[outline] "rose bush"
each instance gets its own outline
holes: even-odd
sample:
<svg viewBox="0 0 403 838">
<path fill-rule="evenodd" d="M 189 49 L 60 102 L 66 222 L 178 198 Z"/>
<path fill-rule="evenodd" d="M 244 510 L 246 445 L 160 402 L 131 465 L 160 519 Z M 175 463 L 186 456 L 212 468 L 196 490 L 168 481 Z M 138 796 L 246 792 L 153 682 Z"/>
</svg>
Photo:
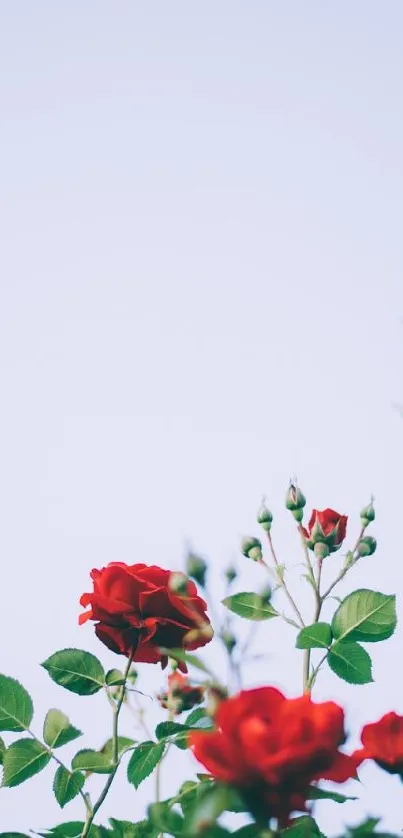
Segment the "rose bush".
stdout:
<svg viewBox="0 0 403 838">
<path fill-rule="evenodd" d="M 330 674 L 358 687 L 375 680 L 368 645 L 390 639 L 396 628 L 395 596 L 361 587 L 341 597 L 334 593 L 353 567 L 372 560 L 378 541 L 366 531 L 376 518 L 372 499 L 361 511 L 356 537 L 337 565 L 337 556 L 327 563 L 328 555 L 340 550 L 347 536 L 347 517 L 331 509 L 315 510 L 304 526 L 305 497 L 294 480 L 284 500 L 303 552 L 303 584 L 308 583 L 313 602 L 310 615 L 298 600 L 285 563 L 279 558 L 273 539 L 276 521 L 264 502 L 256 517 L 264 536 L 248 535 L 241 540 L 242 561 L 250 560 L 267 581 L 257 590 L 235 590 L 238 570 L 232 565 L 223 572 L 223 610 L 213 607 L 216 640 L 221 649 L 219 676 L 212 671 L 207 658 L 193 653 L 210 642 L 214 633 L 206 610 L 213 605 L 208 589 L 209 565 L 198 553 L 188 553 L 185 574 L 142 563 L 127 565 L 118 561 L 91 572 L 92 590 L 81 595 L 80 623 L 93 622 L 98 640 L 126 661 L 123 669 L 106 670 L 94 654 L 70 647 L 51 654 L 42 665 L 54 682 L 77 696 L 106 695 L 111 721 L 108 733 L 99 735 L 98 749 L 81 747 L 67 760 L 62 750 L 83 735 L 64 712 L 52 708 L 46 713 L 41 736 L 33 723 L 33 701 L 17 680 L 0 674 L 0 728 L 12 741 L 0 741 L 0 760 L 3 764 L 3 788 L 13 788 L 53 764 L 53 793 L 61 809 L 73 802 L 81 802 L 82 820 L 71 819 L 39 834 L 45 838 L 192 838 L 226 838 L 232 834 L 242 838 L 324 838 L 313 816 L 315 799 L 343 803 L 350 798 L 321 786 L 323 779 L 341 784 L 365 770 L 361 765 L 370 759 L 389 773 L 403 776 L 403 717 L 393 712 L 370 724 L 363 718 L 362 747 L 352 752 L 345 745 L 344 710 L 335 703 L 312 700 L 318 676 L 327 664 Z M 295 633 L 296 656 L 302 653 L 302 695 L 290 698 L 267 683 L 264 664 L 258 670 L 261 687 L 244 689 L 244 665 L 254 659 L 256 627 L 266 631 L 265 645 L 270 643 L 271 625 L 283 622 Z M 145 779 L 155 772 L 155 796 L 142 820 L 125 821 L 110 817 L 108 826 L 99 822 L 108 804 L 109 791 L 124 763 L 132 795 Z M 165 686 L 156 697 L 163 716 L 153 731 L 145 720 L 147 698 L 151 698 L 148 676 L 150 662 L 170 667 Z M 164 800 L 161 764 L 172 759 L 171 784 L 177 780 L 176 760 L 183 759 L 187 749 L 192 749 L 191 777 Z M 349 828 L 343 838 L 377 838 L 376 821 L 372 818 L 355 828 Z M 0 838 L 25 838 L 16 822 Z M 240 631 L 241 621 L 251 621 L 252 631 Z M 121 723 L 125 718 L 127 729 L 122 736 Z M 201 598 L 194 581 L 204 590 Z M 228 817 L 236 819 L 233 830 Z"/>
</svg>

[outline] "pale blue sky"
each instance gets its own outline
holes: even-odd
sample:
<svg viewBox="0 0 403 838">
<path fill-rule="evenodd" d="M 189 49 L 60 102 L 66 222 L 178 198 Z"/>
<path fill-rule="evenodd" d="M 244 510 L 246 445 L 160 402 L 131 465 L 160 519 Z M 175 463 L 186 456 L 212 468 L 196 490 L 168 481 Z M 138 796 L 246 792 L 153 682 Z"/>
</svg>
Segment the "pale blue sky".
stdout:
<svg viewBox="0 0 403 838">
<path fill-rule="evenodd" d="M 37 664 L 57 648 L 73 645 L 93 650 L 108 665 L 119 661 L 99 646 L 90 627 L 77 628 L 78 597 L 88 586 L 89 569 L 115 559 L 179 566 L 187 536 L 220 567 L 237 554 L 239 534 L 252 530 L 261 494 L 265 492 L 276 516 L 274 531 L 281 555 L 294 567 L 299 560 L 298 544 L 282 504 L 287 479 L 296 472 L 312 506 L 332 506 L 354 516 L 373 491 L 377 500 L 379 550 L 346 585 L 371 586 L 388 593 L 401 588 L 402 453 L 403 425 L 391 402 L 403 400 L 402 165 L 403 133 L 403 6 L 398 0 L 325 3 L 312 0 L 221 0 L 154 2 L 90 0 L 1 0 L 0 5 L 0 232 L 0 384 L 2 396 L 0 447 L 0 539 L 2 559 L 1 672 L 20 677 L 37 701 L 36 730 L 48 706 L 61 706 L 88 734 L 87 745 L 103 744 L 108 710 L 100 697 L 80 700 L 54 686 Z M 328 672 L 318 684 L 317 698 L 333 696 L 348 704 L 352 729 L 392 707 L 403 712 L 403 691 L 397 683 L 403 652 L 401 628 L 397 637 L 374 650 L 376 683 L 363 689 L 345 686 Z M 80 804 L 74 802 L 61 814 L 50 793 L 51 769 L 19 789 L 0 792 L 0 829 L 38 828 L 80 815 Z M 331 806 L 324 810 L 322 824 L 332 833 L 366 811 L 387 814 L 387 826 L 401 830 L 403 790 L 397 781 L 370 767 L 364 771 L 360 810 Z M 266 628 L 271 661 L 248 675 L 250 683 L 276 682 L 295 695 L 300 686 L 300 657 L 276 624 Z M 119 781 L 102 816 L 141 817 L 152 782 L 137 794 Z M 259 584 L 258 569 L 244 565 L 244 585 Z M 156 667 L 147 669 L 151 693 L 164 681 Z M 165 774 L 167 794 L 183 770 L 179 764 Z M 300 591 L 305 607 L 310 595 Z"/>
</svg>

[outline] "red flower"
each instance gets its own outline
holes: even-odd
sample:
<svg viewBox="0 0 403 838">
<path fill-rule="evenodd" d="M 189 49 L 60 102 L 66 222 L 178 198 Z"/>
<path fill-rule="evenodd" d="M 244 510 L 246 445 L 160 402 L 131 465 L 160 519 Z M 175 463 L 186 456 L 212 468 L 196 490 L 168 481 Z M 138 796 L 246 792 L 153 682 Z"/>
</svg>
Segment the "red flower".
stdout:
<svg viewBox="0 0 403 838">
<path fill-rule="evenodd" d="M 334 552 L 339 549 L 346 535 L 347 521 L 347 516 L 338 513 L 328 508 L 322 511 L 314 509 L 308 524 L 308 529 L 302 528 L 308 547 L 313 551 L 316 544 L 325 544 L 330 552 Z"/>
<path fill-rule="evenodd" d="M 388 772 L 392 774 L 400 774 L 403 780 L 403 716 L 399 716 L 394 712 L 390 712 L 385 715 L 376 723 L 368 724 L 362 729 L 361 740 L 364 747 L 354 753 L 358 764 L 367 759 L 372 759 L 381 767 Z"/>
<path fill-rule="evenodd" d="M 96 622 L 95 631 L 99 639 L 111 650 L 127 656 L 134 650 L 133 660 L 138 662 L 161 663 L 164 668 L 167 664 L 167 657 L 161 654 L 160 647 L 194 649 L 204 645 L 211 639 L 213 633 L 206 612 L 206 603 L 199 597 L 193 581 L 185 581 L 185 593 L 176 593 L 170 586 L 171 572 L 158 567 L 142 564 L 128 565 L 114 561 L 101 570 L 95 569 L 91 572 L 94 591 L 81 595 L 80 604 L 85 607 L 90 606 L 90 610 L 79 616 L 80 625 L 90 619 Z M 185 664 L 178 664 L 183 671 L 187 671 Z"/>
<path fill-rule="evenodd" d="M 255 817 L 278 817 L 281 826 L 286 825 L 292 811 L 305 811 L 311 783 L 321 779 L 343 782 L 356 775 L 356 761 L 338 750 L 345 740 L 343 710 L 333 702 L 314 704 L 308 694 L 296 699 L 288 699 L 275 688 L 266 687 L 242 692 L 220 703 L 215 718 L 217 728 L 210 732 L 197 731 L 190 733 L 190 743 L 196 757 L 217 780 L 236 786 Z"/>
<path fill-rule="evenodd" d="M 191 686 L 187 677 L 183 675 L 177 671 L 168 676 L 168 690 L 157 697 L 162 707 L 169 710 L 175 714 L 190 710 L 203 701 L 205 689 L 203 686 Z"/>
</svg>

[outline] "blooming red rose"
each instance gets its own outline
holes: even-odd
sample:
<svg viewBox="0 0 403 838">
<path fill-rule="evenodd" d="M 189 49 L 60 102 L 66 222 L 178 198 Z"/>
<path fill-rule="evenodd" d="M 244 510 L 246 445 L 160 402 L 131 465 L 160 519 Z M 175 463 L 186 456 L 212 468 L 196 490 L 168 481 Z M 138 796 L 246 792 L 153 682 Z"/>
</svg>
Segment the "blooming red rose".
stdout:
<svg viewBox="0 0 403 838">
<path fill-rule="evenodd" d="M 203 701 L 205 690 L 204 686 L 190 686 L 188 677 L 183 675 L 180 672 L 176 671 L 168 676 L 168 690 L 159 695 L 158 699 L 162 707 L 169 710 L 175 714 L 190 710 Z"/>
<path fill-rule="evenodd" d="M 307 529 L 302 528 L 308 547 L 313 551 L 316 544 L 324 544 L 328 548 L 328 552 L 334 552 L 339 549 L 346 535 L 347 521 L 347 516 L 338 513 L 328 508 L 322 511 L 314 509 L 312 512 Z"/>
<path fill-rule="evenodd" d="M 354 752 L 358 763 L 360 763 L 366 759 L 372 759 L 381 767 L 388 772 L 392 774 L 400 774 L 403 780 L 403 716 L 399 716 L 394 712 L 390 712 L 385 715 L 376 723 L 368 724 L 363 728 L 361 736 L 361 741 L 364 747 Z"/>
<path fill-rule="evenodd" d="M 213 633 L 206 612 L 206 603 L 198 596 L 196 587 L 193 582 L 185 579 L 185 591 L 179 594 L 170 586 L 171 572 L 158 567 L 142 564 L 128 565 L 114 561 L 100 570 L 92 569 L 93 593 L 83 593 L 80 600 L 80 605 L 91 608 L 79 617 L 80 625 L 90 619 L 96 621 L 95 630 L 98 637 L 112 651 L 128 656 L 133 652 L 133 661 L 153 663 L 161 662 L 164 668 L 167 664 L 167 656 L 161 654 L 160 647 L 194 649 L 204 645 L 211 639 Z M 179 667 L 186 672 L 186 666 L 182 663 Z"/>
<path fill-rule="evenodd" d="M 190 743 L 196 757 L 217 780 L 236 786 L 253 815 L 260 818 L 278 817 L 281 826 L 286 825 L 292 812 L 305 810 L 311 784 L 321 778 L 342 782 L 356 775 L 356 761 L 338 750 L 345 740 L 343 710 L 333 702 L 314 704 L 308 694 L 296 699 L 288 699 L 275 688 L 266 687 L 241 692 L 237 695 L 221 702 L 215 715 L 216 729 L 212 731 L 195 731 L 190 733 Z"/>
</svg>

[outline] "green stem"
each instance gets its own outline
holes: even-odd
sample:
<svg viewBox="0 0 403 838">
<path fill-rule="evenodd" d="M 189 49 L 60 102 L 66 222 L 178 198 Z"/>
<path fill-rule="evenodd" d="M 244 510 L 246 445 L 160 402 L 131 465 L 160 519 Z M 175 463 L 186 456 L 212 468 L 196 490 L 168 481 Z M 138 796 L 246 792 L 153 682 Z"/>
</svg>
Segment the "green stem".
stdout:
<svg viewBox="0 0 403 838">
<path fill-rule="evenodd" d="M 74 772 L 67 768 L 67 767 L 54 753 L 52 749 L 36 737 L 32 730 L 28 728 L 26 728 L 27 733 L 35 740 L 40 743 L 42 747 L 46 750 L 51 758 L 73 778 L 73 783 L 75 779 L 74 776 Z M 91 802 L 88 795 L 82 791 L 83 790 L 76 785 L 77 792 L 82 798 L 86 808 L 88 815 L 92 810 Z"/>
<path fill-rule="evenodd" d="M 301 627 L 305 627 L 305 624 L 300 611 L 293 598 L 283 577 L 279 562 L 275 551 L 270 532 L 267 533 L 267 534 L 270 551 L 277 571 L 277 578 L 293 610 L 297 617 Z M 262 559 L 260 563 L 267 567 L 266 563 Z"/>
<path fill-rule="evenodd" d="M 102 805 L 107 795 L 116 775 L 119 765 L 118 725 L 120 712 L 122 707 L 125 695 L 127 677 L 129 673 L 133 658 L 134 650 L 132 650 L 127 663 L 124 674 L 124 683 L 121 687 L 119 696 L 113 709 L 113 728 L 112 732 L 113 746 L 113 760 L 114 766 L 113 770 L 109 776 L 103 789 L 97 800 L 94 804 L 90 812 L 87 811 L 87 817 L 81 838 L 87 838 L 95 816 Z"/>
<path fill-rule="evenodd" d="M 349 564 L 343 568 L 335 579 L 331 584 L 321 598 L 324 600 L 328 597 L 331 592 L 335 587 L 344 577 L 353 565 L 357 561 L 358 557 L 356 557 L 350 566 Z M 365 531 L 365 527 L 362 527 L 356 543 L 352 551 L 353 555 L 356 553 L 359 543 Z"/>
<path fill-rule="evenodd" d="M 315 610 L 313 624 L 318 622 L 324 602 L 336 586 L 345 576 L 349 570 L 358 559 L 358 555 L 354 558 L 351 564 L 347 564 L 340 572 L 325 592 L 322 595 L 320 589 L 323 559 L 318 559 L 318 570 L 316 580 L 313 570 L 312 564 L 309 556 L 309 552 L 301 526 L 298 527 L 300 532 L 309 574 L 315 595 Z M 327 652 L 317 667 L 316 667 L 311 674 L 310 669 L 311 649 L 307 649 L 304 653 L 303 674 L 303 686 L 304 692 L 309 692 L 313 684 L 319 670 L 327 656 Z M 363 526 L 352 551 L 353 558 L 354 557 L 361 539 L 365 530 Z"/>
<path fill-rule="evenodd" d="M 155 776 L 155 802 L 158 803 L 160 802 L 161 794 L 161 766 L 163 761 L 166 757 L 168 753 L 170 745 L 168 744 L 164 753 L 163 754 L 156 767 Z M 168 717 L 168 721 L 173 721 L 174 715 L 173 710 L 169 710 Z M 158 838 L 163 838 L 163 833 L 159 833 Z"/>
</svg>

